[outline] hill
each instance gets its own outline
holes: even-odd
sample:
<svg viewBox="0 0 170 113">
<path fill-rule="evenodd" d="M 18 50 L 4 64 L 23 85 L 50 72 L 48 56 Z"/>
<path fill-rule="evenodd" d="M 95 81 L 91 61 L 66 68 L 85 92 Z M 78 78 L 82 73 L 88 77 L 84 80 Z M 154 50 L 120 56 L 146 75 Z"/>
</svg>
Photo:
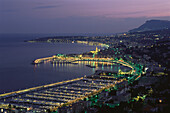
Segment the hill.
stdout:
<svg viewBox="0 0 170 113">
<path fill-rule="evenodd" d="M 144 23 L 144 24 L 137 28 L 131 30 L 128 32 L 136 32 L 151 31 L 160 30 L 164 29 L 168 29 L 169 28 L 170 30 L 170 21 L 166 20 L 149 20 Z"/>
</svg>

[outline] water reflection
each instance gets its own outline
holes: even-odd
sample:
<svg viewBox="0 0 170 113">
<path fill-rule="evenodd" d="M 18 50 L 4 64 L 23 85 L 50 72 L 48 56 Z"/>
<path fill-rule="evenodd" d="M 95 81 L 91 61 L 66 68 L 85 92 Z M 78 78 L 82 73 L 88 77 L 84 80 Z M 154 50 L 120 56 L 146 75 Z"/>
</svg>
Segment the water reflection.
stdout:
<svg viewBox="0 0 170 113">
<path fill-rule="evenodd" d="M 77 61 L 73 63 L 59 63 L 45 62 L 44 64 L 40 64 L 40 65 L 44 65 L 43 67 L 50 68 L 50 67 L 57 71 L 58 70 L 67 71 L 72 70 L 72 72 L 74 68 L 74 71 L 81 69 L 85 69 L 85 68 L 89 70 L 94 73 L 97 70 L 104 70 L 118 72 L 119 69 L 121 69 L 121 70 L 126 72 L 132 70 L 128 67 L 126 67 L 116 63 L 111 62 L 93 61 Z M 34 69 L 37 69 L 37 66 L 35 65 Z M 42 66 L 40 66 L 39 69 L 42 68 Z M 60 68 L 62 69 L 59 69 Z"/>
</svg>

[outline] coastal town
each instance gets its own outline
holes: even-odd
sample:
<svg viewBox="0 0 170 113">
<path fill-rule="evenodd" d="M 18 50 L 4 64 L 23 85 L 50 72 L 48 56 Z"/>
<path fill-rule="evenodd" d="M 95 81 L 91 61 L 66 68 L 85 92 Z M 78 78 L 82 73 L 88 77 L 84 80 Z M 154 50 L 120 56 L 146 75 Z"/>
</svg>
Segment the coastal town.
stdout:
<svg viewBox="0 0 170 113">
<path fill-rule="evenodd" d="M 170 0 L 0 0 L 0 113 L 170 113 L 170 70 L 169 65 L 170 57 Z"/>
<path fill-rule="evenodd" d="M 85 37 L 83 42 L 82 40 L 81 43 L 92 44 L 92 42 L 96 42 L 95 46 L 98 40 L 100 42 L 98 45 L 99 47 L 101 42 L 102 43 L 109 45 L 103 50 L 98 51 L 96 55 L 94 52 L 89 52 L 81 54 L 82 57 L 97 58 L 113 58 L 117 60 L 123 59 L 125 61 L 131 64 L 137 64 L 143 66 L 143 71 L 146 71 L 146 73 L 142 75 L 142 77 L 132 85 L 130 85 L 131 98 L 138 98 L 136 99 L 140 101 L 134 101 L 130 103 L 130 104 L 126 102 L 122 102 L 120 106 L 118 107 L 112 108 L 106 106 L 106 109 L 102 109 L 97 108 L 97 110 L 106 112 L 110 110 L 112 111 L 115 110 L 115 112 L 126 112 L 130 111 L 143 112 L 162 112 L 167 111 L 168 107 L 169 98 L 168 96 L 170 92 L 169 89 L 169 74 L 168 63 L 169 59 L 168 54 L 168 48 L 169 42 L 170 32 L 169 28 L 164 30 L 150 31 L 130 33 L 125 34 L 125 33 L 113 36 L 106 36 L 101 38 L 99 37 L 94 37 L 90 38 Z M 71 43 L 75 39 L 73 38 L 73 40 L 69 39 Z M 119 107 L 123 108 L 120 111 Z M 80 41 L 76 42 L 80 44 Z M 146 98 L 141 98 L 144 97 Z"/>
<path fill-rule="evenodd" d="M 45 63 L 51 63 L 51 65 L 66 64 L 77 64 L 81 62 L 85 62 L 89 68 L 96 68 L 99 66 L 107 66 L 111 67 L 115 65 L 119 67 L 120 66 L 128 68 L 126 71 L 117 68 L 117 72 L 102 70 L 96 70 L 94 74 L 85 76 L 81 78 L 74 79 L 57 83 L 40 86 L 37 87 L 9 93 L 5 94 L 0 94 L 0 106 L 1 112 L 39 112 L 68 113 L 106 113 L 132 113 L 130 112 L 139 113 L 147 112 L 156 113 L 166 113 L 168 110 L 169 104 L 169 96 L 170 92 L 168 60 L 169 60 L 168 54 L 170 33 L 170 29 L 163 29 L 163 30 L 136 32 L 130 32 L 106 36 L 62 36 L 39 38 L 27 41 L 25 42 L 37 43 L 41 42 L 46 43 L 75 43 L 86 44 L 96 46 L 96 49 L 82 54 L 62 54 L 58 53 L 52 56 L 39 58 L 35 59 L 32 63 L 34 65 L 45 65 Z"/>
</svg>

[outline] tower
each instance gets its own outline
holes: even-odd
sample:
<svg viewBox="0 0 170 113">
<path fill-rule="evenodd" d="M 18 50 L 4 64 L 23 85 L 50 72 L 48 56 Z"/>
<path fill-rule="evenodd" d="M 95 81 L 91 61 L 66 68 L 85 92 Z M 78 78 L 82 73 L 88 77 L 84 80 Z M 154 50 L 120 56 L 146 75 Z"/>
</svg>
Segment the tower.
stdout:
<svg viewBox="0 0 170 113">
<path fill-rule="evenodd" d="M 98 49 L 96 45 L 96 52 L 98 52 Z"/>
</svg>

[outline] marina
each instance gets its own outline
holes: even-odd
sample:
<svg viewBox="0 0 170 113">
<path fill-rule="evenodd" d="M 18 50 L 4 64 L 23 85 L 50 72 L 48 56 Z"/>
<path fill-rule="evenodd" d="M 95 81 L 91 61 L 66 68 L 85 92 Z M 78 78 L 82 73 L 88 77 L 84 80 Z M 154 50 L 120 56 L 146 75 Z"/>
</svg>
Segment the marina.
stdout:
<svg viewBox="0 0 170 113">
<path fill-rule="evenodd" d="M 65 106 L 70 106 L 75 103 L 78 102 L 95 95 L 100 95 L 100 93 L 105 92 L 105 89 L 109 89 L 114 87 L 117 84 L 124 81 L 123 79 L 115 80 L 114 80 L 94 79 L 86 77 L 81 77 L 83 78 L 78 78 L 74 80 L 66 81 L 54 84 L 46 85 L 30 89 L 22 91 L 15 92 L 4 95 L 0 95 L 1 99 L 0 100 L 1 103 L 0 108 L 3 106 L 10 106 L 14 106 L 17 108 L 25 109 L 34 110 L 37 112 L 46 112 L 47 110 L 54 111 L 58 111 L 63 112 L 59 109 Z M 89 101 L 86 101 L 86 106 L 88 106 Z"/>
<path fill-rule="evenodd" d="M 82 108 L 77 107 L 78 105 L 84 108 L 86 108 L 94 103 L 93 98 L 96 102 L 99 98 L 107 97 L 108 93 L 114 89 L 116 89 L 116 86 L 125 82 L 130 81 L 129 83 L 131 83 L 139 78 L 142 74 L 139 68 L 133 66 L 122 60 L 115 61 L 112 59 L 106 59 L 88 58 L 90 59 L 84 58 L 75 58 L 73 61 L 73 58 L 68 57 L 67 59 L 62 57 L 60 57 L 60 61 L 65 60 L 72 59 L 73 64 L 74 62 L 79 63 L 82 61 L 96 61 L 104 64 L 105 66 L 108 62 L 110 66 L 112 64 L 118 63 L 123 66 L 131 68 L 131 70 L 126 72 L 124 72 L 119 69 L 118 73 L 110 71 L 96 70 L 97 71 L 93 74 L 89 76 L 84 75 L 86 76 L 79 78 L 73 79 L 55 83 L 39 86 L 23 90 L 2 94 L 0 96 L 0 106 L 3 110 L 11 108 L 18 111 L 24 110 L 25 112 L 27 111 L 42 112 L 46 112 L 50 111 L 51 112 L 64 113 L 69 111 L 70 112 L 74 112 L 76 111 L 81 112 Z M 39 63 L 46 62 L 52 62 L 58 60 L 57 58 L 47 57 L 49 58 L 38 59 Z M 140 72 L 138 73 L 135 72 Z"/>
</svg>

